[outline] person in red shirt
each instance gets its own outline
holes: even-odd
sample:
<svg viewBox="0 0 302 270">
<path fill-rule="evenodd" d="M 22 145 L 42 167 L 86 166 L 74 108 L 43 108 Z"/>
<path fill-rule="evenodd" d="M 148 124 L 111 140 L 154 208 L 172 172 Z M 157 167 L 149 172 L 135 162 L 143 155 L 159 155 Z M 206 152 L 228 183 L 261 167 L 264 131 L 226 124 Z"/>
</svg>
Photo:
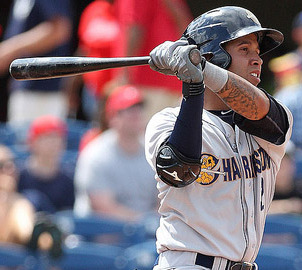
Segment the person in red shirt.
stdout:
<svg viewBox="0 0 302 270">
<path fill-rule="evenodd" d="M 114 3 L 116 10 L 117 17 L 120 23 L 121 30 L 121 34 L 115 48 L 115 57 L 130 56 L 148 56 L 154 47 L 167 40 L 175 41 L 179 38 L 192 18 L 191 12 L 187 4 L 184 0 L 148 0 L 144 1 L 136 0 L 115 0 Z M 181 94 L 179 90 L 181 87 L 181 82 L 174 77 L 168 77 L 154 71 L 148 66 L 139 66 L 119 69 L 119 73 L 118 80 L 120 80 L 120 84 L 131 83 L 141 88 L 144 92 L 147 101 L 146 103 L 147 117 L 152 115 L 164 107 L 178 105 L 181 98 Z"/>
<path fill-rule="evenodd" d="M 114 57 L 114 49 L 117 39 L 120 34 L 120 27 L 113 4 L 114 0 L 95 0 L 88 4 L 81 14 L 78 29 L 79 44 L 76 53 L 77 56 L 95 57 L 107 58 Z M 70 116 L 74 116 L 79 108 L 79 102 L 81 101 L 84 115 L 86 120 L 98 121 L 98 113 L 105 100 L 106 91 L 104 90 L 107 82 L 113 80 L 114 73 L 112 69 L 86 73 L 81 76 L 77 76 L 70 78 L 67 85 L 69 102 L 69 112 Z M 78 91 L 82 88 L 82 94 L 79 101 L 79 95 Z"/>
<path fill-rule="evenodd" d="M 120 28 L 115 15 L 114 8 L 110 0 L 95 0 L 86 7 L 81 16 L 78 30 L 79 42 L 79 47 L 84 54 L 90 57 L 112 57 L 114 44 L 115 43 L 120 32 Z M 112 79 L 112 69 L 95 72 L 83 74 L 83 78 L 86 85 L 93 94 L 98 97 L 103 94 L 103 88 L 106 82 Z"/>
</svg>

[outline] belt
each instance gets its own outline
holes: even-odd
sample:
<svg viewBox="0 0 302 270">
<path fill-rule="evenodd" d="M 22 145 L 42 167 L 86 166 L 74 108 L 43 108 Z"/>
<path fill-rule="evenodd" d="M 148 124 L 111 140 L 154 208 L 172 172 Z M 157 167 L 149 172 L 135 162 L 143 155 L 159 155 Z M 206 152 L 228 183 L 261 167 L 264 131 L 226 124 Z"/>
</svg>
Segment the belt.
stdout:
<svg viewBox="0 0 302 270">
<path fill-rule="evenodd" d="M 258 270 L 257 264 L 253 263 L 243 262 L 238 262 L 228 261 L 226 266 L 225 269 L 226 270 Z M 215 257 L 201 254 L 199 253 L 197 253 L 195 264 L 206 268 L 212 269 L 214 262 Z M 154 266 L 158 264 L 159 256 L 158 256 L 155 261 Z"/>
<path fill-rule="evenodd" d="M 225 270 L 257 270 L 257 268 L 256 264 L 254 264 L 246 262 L 238 262 L 228 261 L 226 266 Z M 195 264 L 198 265 L 211 269 L 212 269 L 215 257 L 211 256 L 204 255 L 199 253 L 197 253 Z"/>
</svg>

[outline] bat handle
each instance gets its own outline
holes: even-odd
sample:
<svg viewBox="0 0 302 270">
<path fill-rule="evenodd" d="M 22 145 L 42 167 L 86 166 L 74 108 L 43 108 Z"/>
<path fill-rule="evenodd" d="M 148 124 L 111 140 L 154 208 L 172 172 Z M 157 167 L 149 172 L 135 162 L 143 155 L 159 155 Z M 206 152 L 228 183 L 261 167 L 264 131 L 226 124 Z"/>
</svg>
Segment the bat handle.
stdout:
<svg viewBox="0 0 302 270">
<path fill-rule="evenodd" d="M 192 49 L 189 54 L 189 57 L 192 63 L 197 66 L 199 64 L 202 62 L 202 57 L 200 51 L 197 49 Z"/>
</svg>

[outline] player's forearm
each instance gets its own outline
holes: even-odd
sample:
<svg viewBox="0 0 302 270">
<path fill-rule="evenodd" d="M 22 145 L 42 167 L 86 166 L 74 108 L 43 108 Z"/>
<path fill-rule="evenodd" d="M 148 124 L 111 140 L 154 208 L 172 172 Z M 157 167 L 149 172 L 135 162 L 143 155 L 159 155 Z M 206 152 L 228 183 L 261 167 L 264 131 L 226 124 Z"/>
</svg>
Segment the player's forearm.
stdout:
<svg viewBox="0 0 302 270">
<path fill-rule="evenodd" d="M 61 18 L 57 18 L 51 21 L 45 22 L 40 24 L 28 31 L 13 37 L 5 42 L 7 45 L 7 49 L 14 50 L 17 57 L 25 54 L 36 55 L 44 53 L 50 51 L 70 38 L 71 32 L 71 25 L 69 21 L 65 19 Z"/>
<path fill-rule="evenodd" d="M 234 73 L 221 68 L 208 62 L 207 61 L 204 70 L 204 82 L 206 86 L 223 100 L 226 105 L 239 114 L 250 120 L 259 120 L 265 117 L 269 110 L 270 106 L 270 102 L 267 96 L 258 88 L 243 78 Z"/>
<path fill-rule="evenodd" d="M 259 89 L 237 75 L 233 73 L 228 72 L 229 77 L 227 82 L 223 88 L 219 91 L 215 93 L 231 108 L 239 114 L 250 120 L 258 120 L 263 118 L 268 113 L 270 104 L 268 97 Z"/>
</svg>

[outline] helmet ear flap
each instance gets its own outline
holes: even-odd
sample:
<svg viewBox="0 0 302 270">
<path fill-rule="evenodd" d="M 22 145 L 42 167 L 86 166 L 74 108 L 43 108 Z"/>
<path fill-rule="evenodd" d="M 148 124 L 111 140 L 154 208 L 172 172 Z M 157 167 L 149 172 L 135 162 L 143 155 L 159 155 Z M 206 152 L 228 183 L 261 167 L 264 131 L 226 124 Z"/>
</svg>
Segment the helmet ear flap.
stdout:
<svg viewBox="0 0 302 270">
<path fill-rule="evenodd" d="M 220 65 L 220 67 L 227 70 L 231 64 L 232 60 L 232 58 L 230 54 L 228 52 L 225 47 L 226 47 L 227 42 L 222 42 L 220 45 L 221 51 L 223 51 L 224 55 L 224 63 Z"/>
</svg>

